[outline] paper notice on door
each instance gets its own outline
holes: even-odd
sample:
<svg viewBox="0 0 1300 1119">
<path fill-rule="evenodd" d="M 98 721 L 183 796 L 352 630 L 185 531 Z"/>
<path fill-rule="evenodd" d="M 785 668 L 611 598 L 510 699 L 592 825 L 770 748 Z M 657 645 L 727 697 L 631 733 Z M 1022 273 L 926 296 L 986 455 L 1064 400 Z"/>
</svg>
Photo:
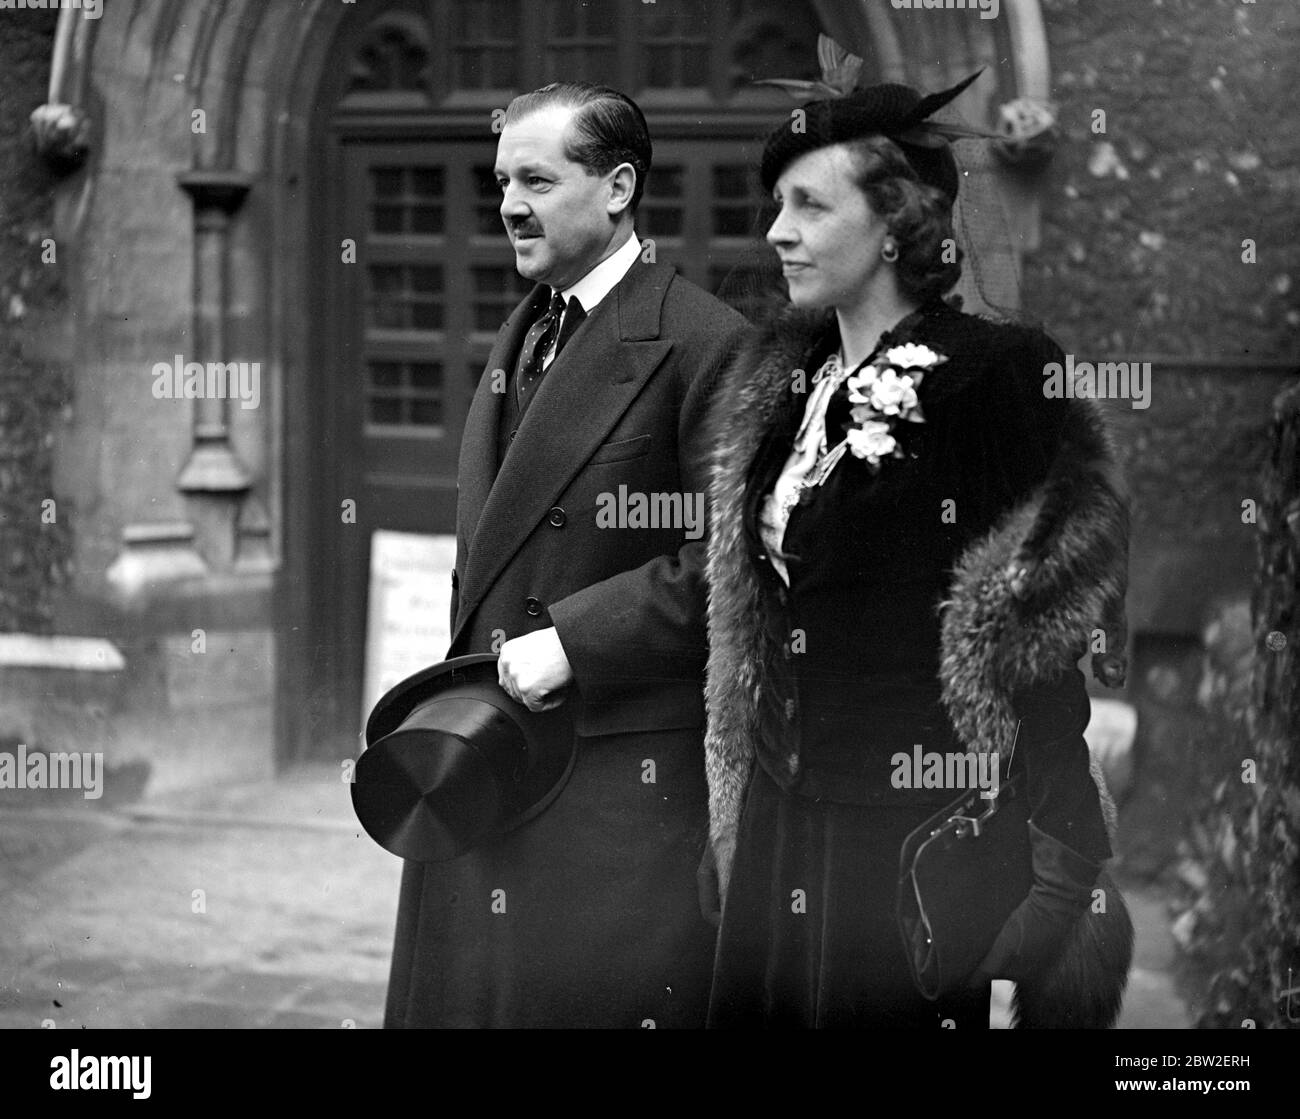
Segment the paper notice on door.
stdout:
<svg viewBox="0 0 1300 1119">
<path fill-rule="evenodd" d="M 389 688 L 412 674 L 444 659 L 449 642 L 450 578 L 455 556 L 455 538 L 451 535 L 427 535 L 378 530 L 372 534 L 361 728 L 376 702 Z"/>
</svg>

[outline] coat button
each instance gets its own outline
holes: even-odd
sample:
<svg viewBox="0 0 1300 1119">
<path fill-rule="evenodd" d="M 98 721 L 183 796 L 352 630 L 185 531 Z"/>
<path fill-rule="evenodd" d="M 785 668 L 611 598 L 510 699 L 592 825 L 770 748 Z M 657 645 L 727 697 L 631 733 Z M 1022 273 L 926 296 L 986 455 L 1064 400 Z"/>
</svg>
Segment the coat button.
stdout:
<svg viewBox="0 0 1300 1119">
<path fill-rule="evenodd" d="M 517 434 L 517 429 L 509 432 L 508 439 L 509 442 L 513 442 Z"/>
<path fill-rule="evenodd" d="M 566 514 L 563 508 L 557 506 L 552 508 L 549 512 L 549 523 L 556 528 L 562 527 L 566 522 Z"/>
<path fill-rule="evenodd" d="M 791 753 L 786 759 L 788 771 L 793 775 L 797 773 L 799 769 L 799 756 L 795 753 Z"/>
<path fill-rule="evenodd" d="M 527 614 L 534 617 L 540 616 L 542 612 L 542 604 L 538 598 L 530 596 L 525 599 L 525 609 Z"/>
<path fill-rule="evenodd" d="M 784 706 L 785 717 L 787 721 L 793 721 L 795 717 L 796 706 L 794 699 L 786 699 Z"/>
</svg>

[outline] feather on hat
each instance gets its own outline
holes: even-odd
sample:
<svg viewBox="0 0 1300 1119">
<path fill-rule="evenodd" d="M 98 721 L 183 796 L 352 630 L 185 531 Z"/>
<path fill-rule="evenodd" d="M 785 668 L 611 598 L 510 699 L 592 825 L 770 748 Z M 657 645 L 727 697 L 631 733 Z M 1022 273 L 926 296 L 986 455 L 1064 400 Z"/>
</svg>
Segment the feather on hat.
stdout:
<svg viewBox="0 0 1300 1119">
<path fill-rule="evenodd" d="M 957 197 L 959 179 L 955 162 L 947 145 L 953 140 L 970 138 L 997 139 L 996 134 L 953 122 L 933 121 L 927 118 L 959 96 L 983 72 L 982 68 L 947 90 L 925 95 L 910 87 L 892 82 L 858 88 L 864 61 L 821 34 L 818 47 L 823 76 L 819 82 L 767 79 L 756 84 L 776 85 L 798 99 L 817 98 L 804 105 L 804 115 L 797 130 L 790 121 L 775 129 L 767 138 L 759 169 L 764 189 L 770 192 L 779 176 L 792 161 L 807 152 L 873 135 L 883 135 L 897 143 L 921 180 L 943 191 L 952 201 Z"/>
</svg>

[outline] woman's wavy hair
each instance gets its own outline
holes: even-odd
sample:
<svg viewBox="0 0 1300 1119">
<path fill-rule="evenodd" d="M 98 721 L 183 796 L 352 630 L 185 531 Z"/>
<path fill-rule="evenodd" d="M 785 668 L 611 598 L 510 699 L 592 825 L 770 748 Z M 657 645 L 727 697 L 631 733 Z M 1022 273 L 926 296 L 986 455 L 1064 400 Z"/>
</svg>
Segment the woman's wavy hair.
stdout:
<svg viewBox="0 0 1300 1119">
<path fill-rule="evenodd" d="M 952 202 L 944 192 L 920 180 L 900 146 L 884 136 L 876 135 L 843 142 L 856 167 L 856 181 L 874 213 L 884 221 L 900 250 L 894 269 L 901 291 L 910 298 L 921 303 L 950 291 L 960 279 L 962 253 L 956 242 L 952 220 Z"/>
</svg>

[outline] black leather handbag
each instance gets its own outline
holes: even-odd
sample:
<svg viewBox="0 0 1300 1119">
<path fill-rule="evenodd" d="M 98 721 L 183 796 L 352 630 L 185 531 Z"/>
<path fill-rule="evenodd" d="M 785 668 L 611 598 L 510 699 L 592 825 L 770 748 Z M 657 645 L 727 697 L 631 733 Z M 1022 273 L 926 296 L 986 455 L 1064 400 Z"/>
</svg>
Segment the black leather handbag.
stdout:
<svg viewBox="0 0 1300 1119">
<path fill-rule="evenodd" d="M 995 799 L 984 799 L 977 788 L 968 790 L 907 836 L 900 851 L 897 911 L 904 947 L 917 987 L 925 998 L 935 1000 L 962 989 L 991 948 L 1007 919 L 1028 894 L 1033 880 L 1028 826 L 1029 810 L 1021 772 L 1003 782 Z"/>
</svg>

